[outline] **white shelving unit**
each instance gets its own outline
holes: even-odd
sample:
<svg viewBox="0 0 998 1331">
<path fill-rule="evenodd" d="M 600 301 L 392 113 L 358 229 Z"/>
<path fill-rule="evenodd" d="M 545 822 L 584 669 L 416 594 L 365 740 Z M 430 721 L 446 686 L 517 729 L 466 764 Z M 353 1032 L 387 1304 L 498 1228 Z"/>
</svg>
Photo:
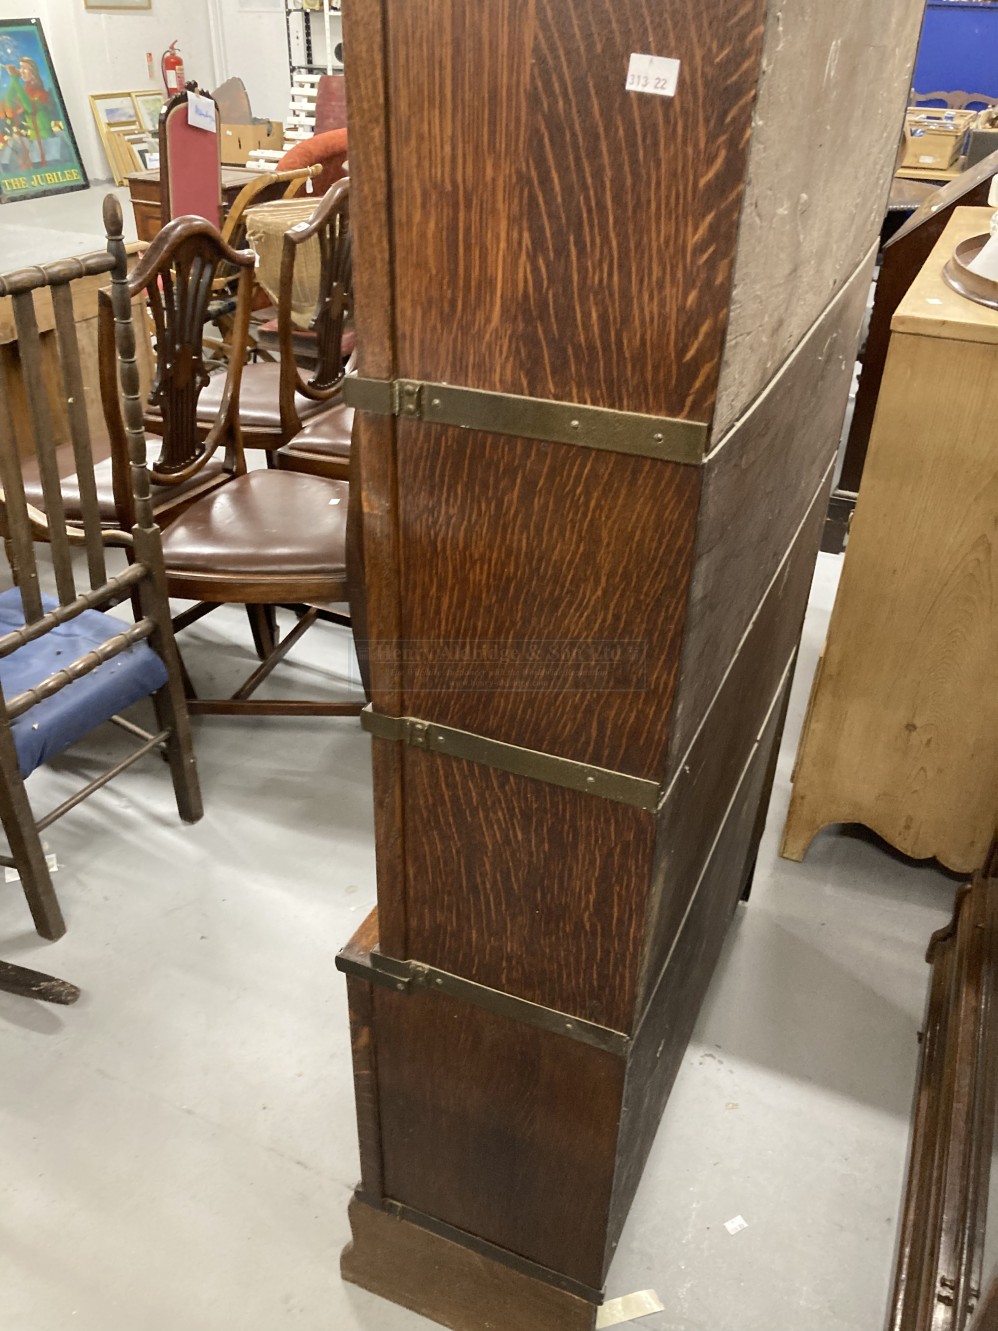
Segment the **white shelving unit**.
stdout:
<svg viewBox="0 0 998 1331">
<path fill-rule="evenodd" d="M 250 154 L 250 164 L 270 167 L 296 143 L 311 137 L 315 131 L 315 105 L 319 78 L 326 73 L 343 73 L 341 0 L 324 0 L 316 7 L 307 4 L 307 0 L 284 0 L 287 29 L 288 53 L 292 87 L 289 113 L 284 123 L 285 133 L 282 151 L 260 150 Z"/>
</svg>

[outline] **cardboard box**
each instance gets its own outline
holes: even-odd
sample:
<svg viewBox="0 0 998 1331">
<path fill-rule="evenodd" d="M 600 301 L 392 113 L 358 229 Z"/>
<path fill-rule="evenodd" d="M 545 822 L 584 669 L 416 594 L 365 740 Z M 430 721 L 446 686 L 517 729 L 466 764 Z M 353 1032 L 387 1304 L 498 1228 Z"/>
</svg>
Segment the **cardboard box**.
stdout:
<svg viewBox="0 0 998 1331">
<path fill-rule="evenodd" d="M 980 112 L 970 131 L 968 142 L 966 168 L 971 168 L 993 153 L 998 151 L 998 108 L 993 107 Z"/>
<path fill-rule="evenodd" d="M 246 124 L 221 124 L 221 160 L 224 165 L 244 166 L 250 153 L 259 149 L 269 149 L 280 150 L 283 144 L 283 128 L 280 123 L 267 120 Z"/>
<path fill-rule="evenodd" d="M 951 110 L 944 108 L 910 107 L 906 113 L 905 134 L 905 149 L 901 166 L 908 169 L 945 170 L 952 166 L 960 155 L 967 132 L 976 119 L 976 112 Z"/>
</svg>

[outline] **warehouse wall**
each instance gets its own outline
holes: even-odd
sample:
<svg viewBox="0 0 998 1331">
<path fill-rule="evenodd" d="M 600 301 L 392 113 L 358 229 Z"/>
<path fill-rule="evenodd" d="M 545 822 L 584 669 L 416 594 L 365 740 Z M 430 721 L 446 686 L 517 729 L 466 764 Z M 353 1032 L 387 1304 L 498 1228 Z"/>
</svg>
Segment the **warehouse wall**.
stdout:
<svg viewBox="0 0 998 1331">
<path fill-rule="evenodd" d="M 290 98 L 290 79 L 287 50 L 287 35 L 283 5 L 265 0 L 214 0 L 216 19 L 219 81 L 230 76 L 239 76 L 245 83 L 254 115 L 283 122 L 288 113 Z"/>
<path fill-rule="evenodd" d="M 92 93 L 162 87 L 158 70 L 160 54 L 175 39 L 179 39 L 189 76 L 213 86 L 215 75 L 208 10 L 204 0 L 170 0 L 169 6 L 159 4 L 150 11 L 86 12 L 80 0 L 0 0 L 0 19 L 34 17 L 40 18 L 87 173 L 92 180 L 107 180 L 110 174 L 88 101 Z M 145 54 L 152 51 L 156 69 L 155 78 L 149 78 Z"/>
</svg>

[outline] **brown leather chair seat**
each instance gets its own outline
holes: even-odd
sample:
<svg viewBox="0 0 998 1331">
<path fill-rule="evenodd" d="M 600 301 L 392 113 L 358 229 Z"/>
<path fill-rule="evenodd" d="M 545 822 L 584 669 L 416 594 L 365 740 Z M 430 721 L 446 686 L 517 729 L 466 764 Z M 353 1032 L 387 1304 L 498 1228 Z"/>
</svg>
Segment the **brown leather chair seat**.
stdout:
<svg viewBox="0 0 998 1331">
<path fill-rule="evenodd" d="M 239 420 L 244 433 L 244 442 L 250 445 L 254 443 L 253 431 L 272 432 L 279 437 L 281 429 L 280 406 L 280 362 L 258 362 L 243 366 L 239 400 Z M 201 425 L 213 425 L 220 409 L 225 386 L 225 372 L 215 372 L 202 392 L 198 402 L 197 418 Z M 329 408 L 326 403 L 314 401 L 299 393 L 295 395 L 295 407 L 302 422 Z M 278 447 L 282 440 L 277 436 L 273 443 L 265 446 Z"/>
<path fill-rule="evenodd" d="M 151 485 L 154 514 L 162 527 L 173 519 L 183 502 L 211 489 L 223 477 L 223 459 L 220 451 L 199 473 L 176 486 Z M 112 527 L 118 524 L 118 516 L 114 502 L 110 461 L 110 444 L 106 436 L 92 442 L 99 513 L 102 523 Z M 67 443 L 54 450 L 60 480 L 66 519 L 71 522 L 83 522 L 78 479 L 75 474 L 75 455 L 71 444 Z M 34 457 L 21 464 L 27 502 L 42 511 L 46 508 L 37 462 Z M 163 441 L 155 435 L 147 435 L 147 457 L 152 460 L 159 456 Z"/>
<path fill-rule="evenodd" d="M 234 588 L 243 579 L 256 585 L 258 593 L 249 585 L 238 598 L 245 603 L 275 603 L 281 600 L 280 586 L 259 576 L 279 580 L 285 576 L 298 601 L 306 594 L 316 599 L 341 600 L 345 595 L 345 560 L 348 490 L 346 483 L 291 472 L 266 469 L 249 472 L 230 480 L 225 486 L 195 502 L 162 535 L 170 595 L 212 600 L 212 583 Z"/>
<path fill-rule="evenodd" d="M 316 417 L 286 445 L 275 454 L 278 468 L 340 480 L 348 480 L 354 409 L 341 403 Z"/>
</svg>

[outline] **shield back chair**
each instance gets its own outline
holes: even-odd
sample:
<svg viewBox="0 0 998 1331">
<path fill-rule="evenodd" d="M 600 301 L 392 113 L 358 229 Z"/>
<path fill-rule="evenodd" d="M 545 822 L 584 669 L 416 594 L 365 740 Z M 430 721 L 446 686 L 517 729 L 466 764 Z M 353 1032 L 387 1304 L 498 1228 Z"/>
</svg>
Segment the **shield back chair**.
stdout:
<svg viewBox="0 0 998 1331">
<path fill-rule="evenodd" d="M 337 449 L 341 465 L 335 477 L 346 479 L 353 411 L 342 402 L 344 329 L 349 312 L 351 257 L 349 221 L 349 180 L 343 179 L 321 198 L 309 220 L 290 229 L 283 238 L 278 299 L 278 362 L 246 365 L 242 378 L 239 419 L 244 445 L 277 452 L 308 427 L 314 427 L 315 437 L 308 441 L 312 451 Z M 312 364 L 306 376 L 296 360 L 296 342 L 302 331 L 295 323 L 295 293 L 303 285 L 310 288 L 308 299 L 312 314 L 306 317 Z M 198 409 L 202 427 L 208 429 L 220 406 L 224 389 L 221 376 L 212 376 Z M 306 263 L 315 277 L 303 282 Z"/>
<path fill-rule="evenodd" d="M 10 851 L 1 862 L 16 867 L 38 932 L 50 940 L 66 930 L 39 837 L 53 822 L 153 750 L 162 750 L 168 758 L 180 817 L 190 823 L 202 817 L 202 807 L 181 675 L 166 595 L 159 531 L 154 524 L 145 470 L 145 446 L 124 244 L 108 251 L 0 276 L 0 294 L 12 299 L 21 366 L 30 402 L 30 429 L 15 439 L 6 405 L 10 387 L 0 370 L 0 526 L 14 586 L 0 594 L 0 818 Z M 111 273 L 131 475 L 135 476 L 134 521 L 131 531 L 108 530 L 102 521 L 91 461 L 91 442 L 73 303 L 73 282 L 96 273 Z M 140 741 L 133 752 L 38 820 L 33 815 L 24 784 L 30 773 L 109 720 Z M 42 384 L 43 365 L 35 297 L 52 302 L 62 389 L 67 403 L 78 478 L 79 524 L 65 520 L 48 402 Z M 35 454 L 44 494 L 44 513 L 26 502 L 18 448 Z M 150 733 L 119 713 L 146 696 L 153 700 L 157 729 Z M 123 572 L 109 575 L 106 554 L 110 547 L 123 547 L 130 561 Z M 105 201 L 105 223 L 121 237 L 121 209 L 112 195 Z M 42 590 L 47 580 L 36 557 L 36 543 L 46 545 L 55 594 Z M 137 610 L 134 624 L 104 612 L 130 599 Z M 85 575 L 72 557 L 77 547 L 85 562 Z"/>
<path fill-rule="evenodd" d="M 126 512 L 123 520 L 114 494 L 111 445 L 103 416 L 101 383 L 86 381 L 84 386 L 91 441 L 91 455 L 98 507 L 103 524 L 112 530 L 123 525 L 127 531 L 133 523 L 129 493 L 123 496 Z M 54 450 L 55 468 L 60 479 L 64 518 L 75 523 L 82 522 L 82 502 L 68 415 L 64 402 L 50 388 L 48 397 L 52 405 L 52 424 L 58 446 Z M 213 462 L 205 471 L 182 486 L 152 486 L 153 513 L 159 526 L 166 526 L 175 512 L 214 484 L 221 474 L 221 462 Z M 73 292 L 81 357 L 88 364 L 97 359 L 95 333 L 100 309 L 95 289 L 103 277 L 99 273 Z M 148 388 L 152 375 L 153 355 L 144 298 L 140 297 L 132 309 L 142 387 Z M 21 467 L 26 499 L 30 505 L 45 512 L 45 498 L 37 458 L 33 455 L 22 457 Z M 39 304 L 38 320 L 47 360 L 43 371 L 47 384 L 54 376 L 47 363 L 48 348 L 55 340 L 50 301 Z M 157 433 L 147 431 L 147 446 L 153 458 L 162 453 L 164 445 L 160 433 L 163 422 L 157 422 Z M 113 346 L 110 361 L 101 368 L 109 377 L 109 392 L 116 393 L 116 368 Z M 129 263 L 136 257 L 129 253 Z"/>
<path fill-rule="evenodd" d="M 315 369 L 307 381 L 300 372 L 290 351 L 294 332 L 289 310 L 281 308 L 281 360 L 290 366 L 281 383 L 282 422 L 294 433 L 276 455 L 277 467 L 338 479 L 349 479 L 354 410 L 343 402 L 343 385 L 352 357 L 345 368 L 342 355 L 348 318 L 351 313 L 352 251 L 349 224 L 349 180 L 343 180 L 324 196 L 306 227 L 292 229 L 285 236 L 281 275 L 290 283 L 303 246 L 316 237 L 320 246 L 321 270 L 317 303 L 311 326 L 315 331 L 317 352 Z M 303 420 L 295 408 L 300 398 L 323 402 L 325 408 Z"/>
<path fill-rule="evenodd" d="M 176 219 L 164 228 L 128 279 L 128 295 L 146 291 L 155 323 L 157 366 L 152 399 L 174 451 L 150 464 L 150 479 L 158 485 L 187 481 L 206 465 L 225 441 L 224 482 L 186 507 L 162 534 L 169 596 L 196 602 L 173 621 L 177 632 L 224 603 L 247 608 L 261 664 L 230 698 L 199 699 L 188 682 L 188 708 L 193 713 L 358 715 L 364 701 L 332 702 L 319 699 L 265 700 L 251 696 L 319 616 L 317 606 L 350 601 L 346 553 L 349 486 L 344 482 L 269 468 L 247 471 L 239 422 L 239 399 L 253 283 L 254 254 L 229 250 L 210 223 L 192 217 Z M 231 355 L 212 432 L 204 442 L 197 427 L 199 399 L 208 380 L 202 352 L 205 309 L 218 268 L 224 262 L 240 269 Z M 298 624 L 285 640 L 278 642 L 272 607 L 287 604 L 304 607 Z M 121 459 L 121 425 L 108 419 L 116 458 Z M 99 328 L 102 349 L 110 344 L 107 325 Z"/>
</svg>

